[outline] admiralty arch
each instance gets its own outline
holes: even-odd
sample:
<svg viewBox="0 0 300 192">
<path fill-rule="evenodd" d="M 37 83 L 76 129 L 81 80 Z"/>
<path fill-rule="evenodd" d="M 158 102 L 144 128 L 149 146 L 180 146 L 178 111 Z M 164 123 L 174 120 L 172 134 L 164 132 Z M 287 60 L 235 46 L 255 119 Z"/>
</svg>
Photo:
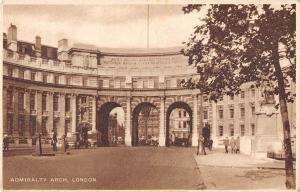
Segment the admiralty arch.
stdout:
<svg viewBox="0 0 300 192">
<path fill-rule="evenodd" d="M 28 143 L 31 137 L 41 132 L 44 138 L 51 137 L 52 132 L 56 131 L 59 137 L 64 134 L 76 132 L 79 124 L 83 121 L 89 122 L 91 126 L 91 132 L 100 132 L 107 137 L 108 118 L 110 111 L 116 107 L 121 107 L 125 113 L 124 132 L 125 146 L 137 146 L 138 134 L 138 115 L 144 106 L 155 108 L 158 112 L 158 138 L 159 146 L 166 146 L 170 137 L 169 124 L 170 115 L 173 110 L 178 108 L 183 109 L 187 112 L 190 118 L 189 124 L 190 130 L 189 137 L 192 146 L 196 146 L 201 124 L 201 97 L 198 90 L 188 90 L 181 87 L 179 82 L 197 74 L 194 67 L 188 65 L 187 58 L 180 53 L 180 47 L 152 49 L 115 49 L 103 48 L 82 44 L 75 44 L 71 45 L 67 39 L 58 40 L 58 47 L 53 47 L 42 44 L 41 37 L 37 36 L 33 42 L 27 42 L 17 39 L 17 29 L 16 25 L 11 25 L 4 37 L 3 62 L 3 127 L 4 133 L 14 138 L 15 145 Z"/>
</svg>

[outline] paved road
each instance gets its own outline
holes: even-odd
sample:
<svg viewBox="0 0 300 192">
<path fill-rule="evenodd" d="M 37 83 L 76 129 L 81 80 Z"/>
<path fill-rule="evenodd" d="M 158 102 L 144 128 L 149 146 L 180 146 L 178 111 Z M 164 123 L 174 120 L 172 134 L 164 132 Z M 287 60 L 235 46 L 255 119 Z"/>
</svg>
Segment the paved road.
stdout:
<svg viewBox="0 0 300 192">
<path fill-rule="evenodd" d="M 54 157 L 35 157 L 27 155 L 4 157 L 3 160 L 4 165 L 3 172 L 4 172 L 3 179 L 4 189 L 125 189 L 204 189 L 204 185 L 199 171 L 196 167 L 196 163 L 192 156 L 195 150 L 192 148 L 173 148 L 131 147 L 111 147 L 109 148 L 102 148 L 71 151 L 71 155 L 65 155 L 59 154 Z M 55 178 L 62 178 L 57 181 L 51 180 Z"/>
</svg>

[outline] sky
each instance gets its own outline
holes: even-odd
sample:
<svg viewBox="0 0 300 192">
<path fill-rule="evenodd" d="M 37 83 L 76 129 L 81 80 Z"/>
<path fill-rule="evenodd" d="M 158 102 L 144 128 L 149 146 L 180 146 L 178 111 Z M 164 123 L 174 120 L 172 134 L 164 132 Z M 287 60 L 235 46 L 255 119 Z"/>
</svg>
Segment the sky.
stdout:
<svg viewBox="0 0 300 192">
<path fill-rule="evenodd" d="M 148 5 L 4 5 L 4 32 L 6 32 L 11 23 L 16 25 L 18 29 L 18 39 L 26 41 L 34 42 L 35 36 L 38 35 L 42 38 L 42 43 L 47 45 L 56 46 L 59 39 L 66 38 L 70 40 L 74 43 L 83 43 L 95 45 L 99 47 L 136 48 L 147 48 L 147 35 L 149 38 L 149 48 L 181 46 L 183 41 L 186 41 L 201 17 L 200 13 L 183 14 L 182 7 L 185 5 L 152 5 L 149 6 L 149 37 L 147 31 Z"/>
</svg>

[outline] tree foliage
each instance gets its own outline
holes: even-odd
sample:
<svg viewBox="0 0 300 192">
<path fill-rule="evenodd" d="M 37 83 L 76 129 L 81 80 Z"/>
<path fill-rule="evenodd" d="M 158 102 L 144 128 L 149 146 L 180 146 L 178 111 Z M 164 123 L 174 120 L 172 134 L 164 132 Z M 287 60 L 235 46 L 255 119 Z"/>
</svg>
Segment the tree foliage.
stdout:
<svg viewBox="0 0 300 192">
<path fill-rule="evenodd" d="M 196 66 L 199 74 L 199 80 L 191 79 L 184 83 L 186 87 L 199 89 L 205 94 L 210 95 L 210 99 L 216 101 L 220 95 L 231 95 L 239 93 L 241 85 L 247 82 L 252 82 L 257 87 L 264 86 L 269 93 L 274 94 L 279 94 L 277 79 L 278 77 L 275 71 L 274 64 L 274 55 L 279 53 L 280 59 L 284 58 L 289 62 L 285 66 L 281 66 L 284 78 L 285 87 L 290 86 L 288 82 L 296 80 L 295 40 L 296 34 L 296 5 L 282 5 L 279 7 L 273 7 L 270 5 L 264 5 L 260 6 L 254 5 L 236 5 L 231 4 L 221 5 L 216 4 L 207 6 L 203 5 L 189 5 L 183 8 L 184 13 L 188 13 L 207 8 L 207 15 L 202 19 L 203 23 L 196 26 L 194 32 L 185 44 L 186 48 L 182 51 L 189 59 L 189 63 Z M 286 97 L 289 101 L 293 101 L 294 96 L 287 92 Z"/>
</svg>

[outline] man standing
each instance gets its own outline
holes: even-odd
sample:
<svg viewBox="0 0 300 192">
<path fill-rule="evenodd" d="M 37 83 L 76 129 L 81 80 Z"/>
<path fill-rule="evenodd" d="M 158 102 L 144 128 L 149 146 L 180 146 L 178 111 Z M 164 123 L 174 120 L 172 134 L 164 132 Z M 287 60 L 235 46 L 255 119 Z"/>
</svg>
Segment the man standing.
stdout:
<svg viewBox="0 0 300 192">
<path fill-rule="evenodd" d="M 235 153 L 239 153 L 240 151 L 240 138 L 238 135 L 235 141 Z"/>
<path fill-rule="evenodd" d="M 228 150 L 229 140 L 227 136 L 224 140 L 224 143 L 223 141 L 225 148 L 225 153 L 228 153 Z"/>
<path fill-rule="evenodd" d="M 234 153 L 235 151 L 235 145 L 236 147 L 235 141 L 233 137 L 231 137 L 230 144 L 231 149 L 231 153 Z"/>
<path fill-rule="evenodd" d="M 56 132 L 54 132 L 52 137 L 52 141 L 53 151 L 57 151 L 57 136 Z"/>
<path fill-rule="evenodd" d="M 4 151 L 8 151 L 9 145 L 9 137 L 5 134 L 3 139 Z"/>
</svg>

